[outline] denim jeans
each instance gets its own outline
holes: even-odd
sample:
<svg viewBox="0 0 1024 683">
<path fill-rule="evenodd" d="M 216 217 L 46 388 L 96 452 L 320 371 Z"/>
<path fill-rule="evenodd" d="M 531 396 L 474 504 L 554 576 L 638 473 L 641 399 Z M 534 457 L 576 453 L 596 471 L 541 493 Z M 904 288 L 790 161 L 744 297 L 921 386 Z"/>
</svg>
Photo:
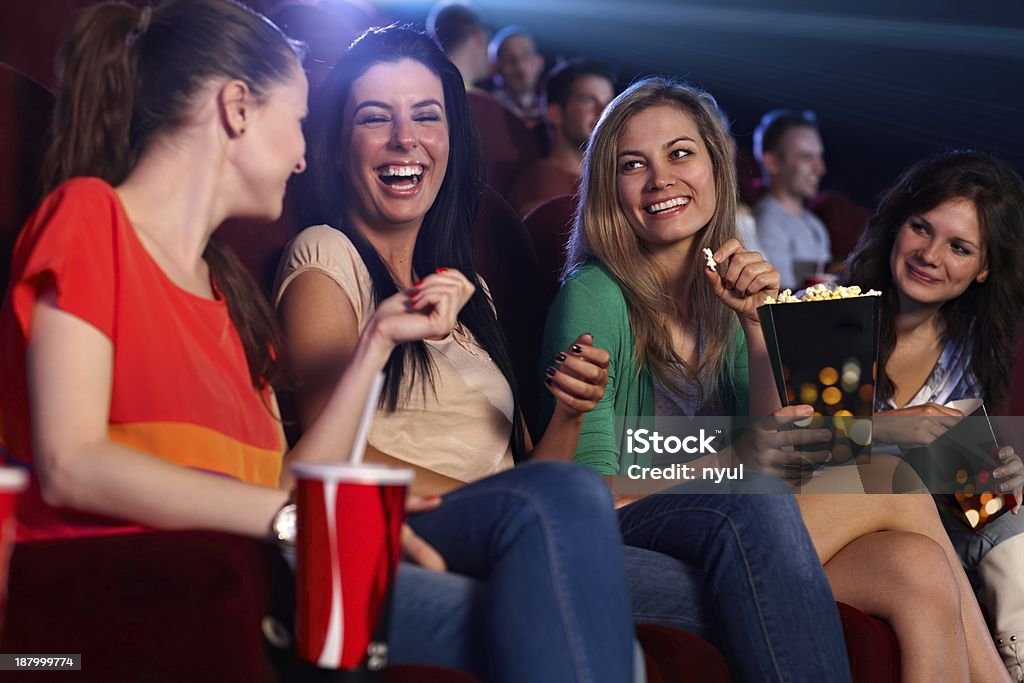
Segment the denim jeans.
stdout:
<svg viewBox="0 0 1024 683">
<path fill-rule="evenodd" d="M 670 493 L 650 496 L 618 510 L 625 544 L 670 556 L 683 564 L 674 570 L 667 558 L 645 559 L 634 551 L 627 553 L 627 569 L 636 619 L 679 627 L 708 639 L 723 651 L 736 681 L 850 681 L 850 673 L 842 631 L 834 598 L 791 494 L 756 495 L 740 494 Z"/>
<path fill-rule="evenodd" d="M 396 590 L 392 632 L 392 661 L 419 661 L 467 669 L 488 681 L 553 682 L 587 681 L 617 683 L 632 680 L 633 630 L 623 564 L 623 551 L 608 488 L 600 477 L 583 467 L 561 463 L 528 464 L 473 483 L 448 494 L 437 509 L 410 517 L 409 524 L 446 559 L 450 575 L 436 575 L 403 565 Z"/>
<path fill-rule="evenodd" d="M 980 591 L 983 585 L 977 570 L 986 554 L 999 544 L 1024 532 L 1024 510 L 1016 515 L 1006 512 L 978 530 L 973 529 L 964 519 L 953 495 L 939 495 L 934 497 L 943 524 L 975 590 Z"/>
</svg>

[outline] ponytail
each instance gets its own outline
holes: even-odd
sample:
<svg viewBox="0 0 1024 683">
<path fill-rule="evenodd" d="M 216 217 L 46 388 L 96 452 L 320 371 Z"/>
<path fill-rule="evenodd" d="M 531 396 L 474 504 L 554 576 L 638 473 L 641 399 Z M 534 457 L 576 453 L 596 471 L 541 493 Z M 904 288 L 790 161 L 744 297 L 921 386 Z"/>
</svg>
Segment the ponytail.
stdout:
<svg viewBox="0 0 1024 683">
<path fill-rule="evenodd" d="M 61 85 L 53 117 L 52 140 L 43 162 L 42 189 L 47 193 L 74 176 L 96 176 L 115 186 L 125 181 L 150 140 L 185 123 L 193 95 L 213 77 L 244 79 L 257 98 L 292 75 L 302 56 L 303 46 L 285 37 L 279 29 L 261 15 L 234 0 L 170 0 L 156 9 L 140 9 L 118 2 L 105 2 L 82 11 L 58 56 Z M 212 282 L 224 298 L 244 348 L 253 385 L 258 391 L 275 382 L 280 376 L 275 356 L 281 338 L 272 309 L 250 274 L 227 246 L 211 238 L 203 256 L 209 266 Z"/>
<path fill-rule="evenodd" d="M 44 158 L 42 170 L 42 188 L 45 195 L 64 180 L 81 175 L 98 176 L 114 186 L 122 182 L 134 164 L 136 156 L 130 136 L 138 67 L 138 56 L 132 39 L 143 20 L 143 12 L 126 4 L 105 3 L 86 9 L 80 16 L 58 55 L 58 66 L 61 85 L 53 115 L 51 143 Z"/>
</svg>

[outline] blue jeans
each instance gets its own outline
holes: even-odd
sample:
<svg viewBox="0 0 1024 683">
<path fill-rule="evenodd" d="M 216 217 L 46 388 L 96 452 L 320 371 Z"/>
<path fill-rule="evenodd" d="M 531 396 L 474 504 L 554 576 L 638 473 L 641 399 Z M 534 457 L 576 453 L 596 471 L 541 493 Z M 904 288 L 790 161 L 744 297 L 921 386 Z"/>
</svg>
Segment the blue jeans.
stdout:
<svg viewBox="0 0 1024 683">
<path fill-rule="evenodd" d="M 632 679 L 633 631 L 623 565 L 623 552 L 608 488 L 600 477 L 583 467 L 561 463 L 528 464 L 462 487 L 445 496 L 440 508 L 410 517 L 410 526 L 445 557 L 451 575 L 434 575 L 403 565 L 395 595 L 392 635 L 392 660 L 434 663 L 466 669 L 489 681 L 541 682 L 602 681 L 621 683 Z"/>
<path fill-rule="evenodd" d="M 791 494 L 762 495 L 685 493 L 653 495 L 618 510 L 625 544 L 670 556 L 681 563 L 672 574 L 668 557 L 645 561 L 634 551 L 627 554 L 627 569 L 636 619 L 679 627 L 708 639 L 724 653 L 736 681 L 850 681 L 850 672 L 841 626 L 834 598 Z"/>
<path fill-rule="evenodd" d="M 943 524 L 970 580 L 975 591 L 979 591 L 983 588 L 978 568 L 982 560 L 988 552 L 1001 543 L 1024 532 L 1024 510 L 1016 515 L 1006 512 L 976 531 L 964 519 L 957 503 L 952 495 L 938 495 L 934 497 Z"/>
</svg>

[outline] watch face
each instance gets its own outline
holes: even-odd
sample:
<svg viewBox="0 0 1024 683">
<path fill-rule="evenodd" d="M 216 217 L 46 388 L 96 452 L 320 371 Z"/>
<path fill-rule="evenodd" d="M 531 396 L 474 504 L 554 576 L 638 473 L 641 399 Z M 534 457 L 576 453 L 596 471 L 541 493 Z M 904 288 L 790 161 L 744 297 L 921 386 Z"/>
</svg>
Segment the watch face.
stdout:
<svg viewBox="0 0 1024 683">
<path fill-rule="evenodd" d="M 294 545 L 297 537 L 296 504 L 288 504 L 281 508 L 275 517 L 274 522 L 274 531 L 279 541 L 290 545 Z"/>
</svg>

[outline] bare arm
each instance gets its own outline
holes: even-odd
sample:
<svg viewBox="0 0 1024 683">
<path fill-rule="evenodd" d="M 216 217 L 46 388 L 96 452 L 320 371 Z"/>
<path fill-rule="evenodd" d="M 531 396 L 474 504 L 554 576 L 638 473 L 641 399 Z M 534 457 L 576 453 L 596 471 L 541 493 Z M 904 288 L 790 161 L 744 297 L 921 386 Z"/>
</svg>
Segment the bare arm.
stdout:
<svg viewBox="0 0 1024 683">
<path fill-rule="evenodd" d="M 108 338 L 86 322 L 55 307 L 53 293 L 41 297 L 35 305 L 27 356 L 33 447 L 44 500 L 49 504 L 124 519 L 164 529 L 195 528 L 225 531 L 253 537 L 266 536 L 274 513 L 286 500 L 287 492 L 247 484 L 175 465 L 110 441 L 107 435 L 113 366 L 113 346 Z"/>
<path fill-rule="evenodd" d="M 356 422 L 350 420 L 351 433 L 337 434 L 338 428 L 329 425 L 346 415 L 354 415 L 357 422 L 362 403 L 354 404 L 344 398 L 349 395 L 365 396 L 373 377 L 385 364 L 394 346 L 381 328 L 381 319 L 391 320 L 383 303 L 360 337 L 355 312 L 350 300 L 338 285 L 325 274 L 312 270 L 296 276 L 284 292 L 278 307 L 278 314 L 285 334 L 289 367 L 298 385 L 295 394 L 295 402 L 303 437 L 289 455 L 289 461 L 346 457 L 351 448 Z M 461 486 L 463 482 L 401 460 L 368 445 L 364 457 L 366 461 L 414 469 L 415 475 L 413 493 L 419 495 L 437 495 Z M 335 416 L 328 420 L 319 419 L 321 414 Z M 351 390 L 344 388 L 349 381 L 353 386 Z"/>
</svg>

